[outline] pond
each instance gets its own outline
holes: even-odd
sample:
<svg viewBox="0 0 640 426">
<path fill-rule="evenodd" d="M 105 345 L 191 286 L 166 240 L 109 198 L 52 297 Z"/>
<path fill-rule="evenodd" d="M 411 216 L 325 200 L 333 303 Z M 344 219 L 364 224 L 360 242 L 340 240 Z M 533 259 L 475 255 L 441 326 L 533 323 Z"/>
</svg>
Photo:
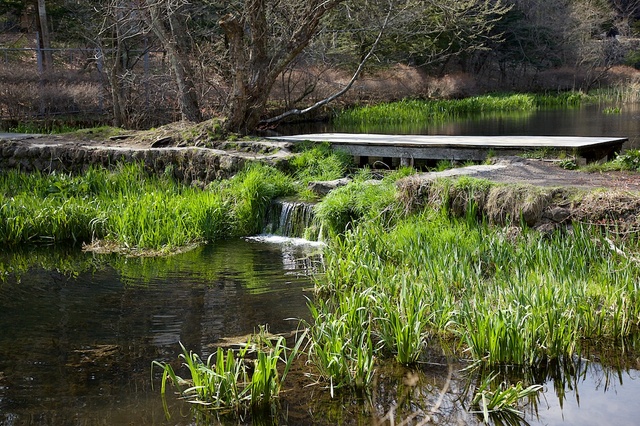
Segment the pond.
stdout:
<svg viewBox="0 0 640 426">
<path fill-rule="evenodd" d="M 171 418 L 167 419 L 160 394 L 158 374 L 151 375 L 152 360 L 176 363 L 180 344 L 206 357 L 225 338 L 246 335 L 266 325 L 272 333 L 287 333 L 297 328 L 299 319 L 308 319 L 307 298 L 312 298 L 312 275 L 322 270 L 318 247 L 295 240 L 257 239 L 218 242 L 167 258 L 132 258 L 84 253 L 79 249 L 47 248 L 25 252 L 0 252 L 0 425 L 136 424 L 179 425 L 205 424 L 213 420 L 195 416 L 188 405 L 169 394 L 167 402 Z M 468 408 L 478 378 L 460 371 L 469 364 L 449 359 L 435 343 L 428 363 L 411 370 L 393 365 L 380 367 L 370 399 L 339 395 L 332 399 L 328 391 L 317 386 L 299 370 L 291 374 L 290 390 L 283 395 L 281 412 L 274 424 L 373 424 L 393 410 L 398 412 L 400 418 L 430 419 L 432 424 L 482 424 L 481 417 Z M 640 394 L 640 343 L 627 341 L 629 352 L 613 347 L 611 354 L 586 353 L 580 358 L 536 372 L 536 381 L 544 385 L 543 391 L 523 408 L 524 416 L 493 420 L 497 424 L 566 425 L 637 424 L 637 400 Z M 629 147 L 640 147 L 640 107 L 624 107 L 621 114 L 603 114 L 600 107 L 592 106 L 573 110 L 541 111 L 528 114 L 483 117 L 447 124 L 411 128 L 341 129 L 324 127 L 286 128 L 287 133 L 330 131 L 363 131 L 393 133 L 466 134 L 598 135 L 630 137 Z"/>
<path fill-rule="evenodd" d="M 180 343 L 206 357 L 223 338 L 249 334 L 266 324 L 273 333 L 285 333 L 297 328 L 299 318 L 307 318 L 306 298 L 311 296 L 311 275 L 321 270 L 318 246 L 292 243 L 297 240 L 252 239 L 221 242 L 168 258 L 129 258 L 94 255 L 73 250 L 47 248 L 26 253 L 3 253 L 0 259 L 5 274 L 0 287 L 0 425 L 133 424 L 204 424 L 212 419 L 198 422 L 185 403 L 169 395 L 167 403 L 171 419 L 165 417 L 157 375 L 150 374 L 152 360 L 176 362 Z M 344 396 L 331 399 L 328 391 L 309 385 L 312 381 L 300 373 L 288 384 L 295 390 L 284 393 L 282 414 L 275 424 L 367 424 L 381 417 L 402 400 L 398 411 L 428 416 L 434 424 L 480 424 L 479 416 L 468 411 L 473 379 L 460 371 L 467 365 L 445 357 L 435 346 L 429 363 L 412 370 L 396 366 L 381 367 L 372 402 Z M 640 385 L 640 373 L 637 359 L 621 359 L 619 353 L 602 364 L 596 359 L 575 360 L 568 369 L 557 366 L 539 372 L 538 380 L 546 386 L 535 402 L 524 407 L 524 419 L 503 419 L 507 424 L 562 424 L 567 425 L 634 424 Z M 405 386 L 405 378 L 415 378 L 416 387 Z"/>
<path fill-rule="evenodd" d="M 287 135 L 306 133 L 339 132 L 354 133 L 409 134 L 442 135 L 483 135 L 584 136 L 629 137 L 629 143 L 625 144 L 625 148 L 640 148 L 640 104 L 624 104 L 619 113 L 604 113 L 604 105 L 589 105 L 578 108 L 573 108 L 510 113 L 491 113 L 444 123 L 414 123 L 403 125 L 392 125 L 384 124 L 373 126 L 336 126 L 330 123 L 311 123 L 281 126 L 276 129 L 280 134 Z"/>
<path fill-rule="evenodd" d="M 21 271 L 8 274 L 0 285 L 0 424 L 163 424 L 164 414 L 158 387 L 151 389 L 150 368 L 152 360 L 175 361 L 180 350 L 179 342 L 195 352 L 206 355 L 221 338 L 250 334 L 266 324 L 272 333 L 290 332 L 298 326 L 297 318 L 307 318 L 306 297 L 311 284 L 310 275 L 317 266 L 318 257 L 309 256 L 318 249 L 308 245 L 279 244 L 239 240 L 219 243 L 167 258 L 130 259 L 114 257 L 96 257 L 86 253 L 50 249 L 22 254 L 0 255 L 0 266 Z M 67 274 L 46 266 L 56 264 L 83 271 Z"/>
</svg>

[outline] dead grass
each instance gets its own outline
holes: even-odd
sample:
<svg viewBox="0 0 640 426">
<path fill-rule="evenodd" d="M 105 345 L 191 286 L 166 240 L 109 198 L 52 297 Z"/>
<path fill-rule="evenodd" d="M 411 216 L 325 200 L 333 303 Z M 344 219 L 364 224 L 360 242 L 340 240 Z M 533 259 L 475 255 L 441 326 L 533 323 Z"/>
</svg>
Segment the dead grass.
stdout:
<svg viewBox="0 0 640 426">
<path fill-rule="evenodd" d="M 95 240 L 88 244 L 83 244 L 82 249 L 83 251 L 97 254 L 116 254 L 128 257 L 161 257 L 179 254 L 187 252 L 199 247 L 199 244 L 194 244 L 163 250 L 145 249 L 133 248 L 125 246 L 109 240 Z"/>
<path fill-rule="evenodd" d="M 550 189 L 527 185 L 516 185 L 500 185 L 495 186 L 491 189 L 487 198 L 486 213 L 491 223 L 502 224 L 517 222 L 521 220 L 529 226 L 535 225 L 542 217 L 542 213 L 549 205 L 552 198 Z"/>
<path fill-rule="evenodd" d="M 446 209 L 453 217 L 465 217 L 471 213 L 480 218 L 486 218 L 489 223 L 508 226 L 524 224 L 531 227 L 553 220 L 549 212 L 559 207 L 567 211 L 568 221 L 561 221 L 563 225 L 568 225 L 570 221 L 599 226 L 620 235 L 635 233 L 640 230 L 640 193 L 614 189 L 598 190 L 541 187 L 521 184 L 499 184 L 472 178 L 442 178 L 434 179 L 414 174 L 397 182 L 398 200 L 409 213 L 425 208 Z"/>
<path fill-rule="evenodd" d="M 616 230 L 619 232 L 636 232 L 640 226 L 640 195 L 624 191 L 614 190 L 597 191 L 586 194 L 584 198 L 579 201 L 573 211 L 573 220 L 580 222 L 595 225 L 605 226 Z"/>
</svg>

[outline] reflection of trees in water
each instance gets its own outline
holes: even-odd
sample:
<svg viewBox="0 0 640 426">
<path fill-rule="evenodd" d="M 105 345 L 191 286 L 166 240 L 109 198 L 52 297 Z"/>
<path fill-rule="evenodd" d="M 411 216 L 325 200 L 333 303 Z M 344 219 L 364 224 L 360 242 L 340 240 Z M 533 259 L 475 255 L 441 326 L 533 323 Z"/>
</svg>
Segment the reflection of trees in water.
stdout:
<svg viewBox="0 0 640 426">
<path fill-rule="evenodd" d="M 313 261 L 304 260 L 297 247 L 241 242 L 221 243 L 172 257 L 153 259 L 131 259 L 82 253 L 78 250 L 44 250 L 0 254 L 4 280 L 0 285 L 0 325 L 3 331 L 0 337 L 0 411 L 7 413 L 18 412 L 16 407 L 5 405 L 12 401 L 22 405 L 21 413 L 28 411 L 33 401 L 44 401 L 49 405 L 38 410 L 58 413 L 58 419 L 65 419 L 66 398 L 81 396 L 87 402 L 98 387 L 111 396 L 151 387 L 148 371 L 151 359 L 174 361 L 179 352 L 177 341 L 203 356 L 211 352 L 220 337 L 250 333 L 265 319 L 284 327 L 288 324 L 280 320 L 295 312 L 307 312 L 303 301 L 298 308 L 291 306 L 292 297 L 302 298 L 300 287 L 310 285 L 309 279 L 297 277 L 296 270 L 305 275 Z M 472 413 L 471 400 L 483 379 L 495 370 L 461 372 L 467 364 L 451 363 L 435 349 L 427 359 L 431 362 L 408 369 L 392 363 L 378 365 L 373 394 L 359 398 L 346 393 L 331 401 L 328 391 L 313 386 L 313 396 L 296 400 L 301 408 L 289 408 L 289 413 L 302 409 L 316 424 L 355 423 L 388 420 L 392 415 L 397 425 L 409 418 L 415 424 L 427 419 L 436 424 L 481 424 L 481 418 Z M 497 371 L 496 383 L 545 384 L 547 391 L 523 403 L 524 418 L 494 415 L 494 424 L 538 423 L 539 414 L 550 404 L 545 398 L 556 397 L 561 408 L 572 397 L 580 405 L 580 388 L 610 393 L 620 391 L 624 383 L 637 378 L 639 338 L 625 341 L 625 347 L 613 347 L 609 351 L 584 349 L 582 358 L 550 361 L 532 370 L 506 366 Z M 95 410 L 96 401 L 88 403 L 86 410 Z M 52 399 L 51 388 L 61 397 Z"/>
<path fill-rule="evenodd" d="M 71 419 L 82 411 L 84 418 L 93 418 L 90 411 L 98 411 L 96 404 L 108 405 L 110 410 L 126 405 L 150 392 L 149 366 L 152 360 L 177 361 L 180 340 L 189 350 L 206 354 L 220 337 L 251 333 L 260 325 L 272 322 L 280 328 L 294 329 L 297 323 L 284 323 L 282 319 L 307 312 L 301 288 L 310 286 L 310 279 L 305 274 L 286 276 L 284 264 L 292 267 L 291 259 L 284 260 L 279 248 L 239 241 L 220 243 L 175 256 L 163 258 L 131 258 L 83 253 L 78 249 L 44 249 L 0 254 L 0 270 L 4 278 L 0 283 L 0 370 L 0 412 L 26 419 L 36 409 L 40 419 L 49 419 L 48 413 L 55 413 L 55 419 Z M 161 405 L 159 395 L 154 391 L 151 403 Z M 103 394 L 113 396 L 113 402 L 104 401 Z M 79 400 L 84 408 L 74 405 Z"/>
<path fill-rule="evenodd" d="M 551 403 L 546 399 L 552 396 L 558 399 L 561 410 L 563 401 L 574 396 L 579 404 L 580 393 L 579 388 L 592 388 L 597 391 L 617 393 L 625 380 L 632 380 L 640 374 L 637 370 L 606 365 L 581 358 L 576 358 L 569 361 L 556 360 L 534 369 L 511 366 L 506 366 L 496 369 L 464 369 L 470 365 L 441 358 L 432 363 L 419 364 L 412 368 L 407 368 L 392 362 L 385 362 L 378 366 L 371 395 L 357 397 L 348 392 L 339 393 L 332 401 L 328 391 L 318 388 L 308 402 L 307 412 L 312 413 L 314 424 L 437 424 L 441 425 L 458 424 L 484 424 L 481 413 L 477 412 L 480 408 L 470 405 L 480 385 L 488 375 L 498 374 L 493 383 L 494 389 L 502 383 L 509 385 L 521 381 L 527 386 L 531 384 L 544 384 L 544 390 L 522 401 L 516 408 L 524 414 L 520 416 L 510 413 L 491 413 L 492 425 L 516 425 L 539 424 L 542 420 L 539 414 L 547 412 Z"/>
</svg>

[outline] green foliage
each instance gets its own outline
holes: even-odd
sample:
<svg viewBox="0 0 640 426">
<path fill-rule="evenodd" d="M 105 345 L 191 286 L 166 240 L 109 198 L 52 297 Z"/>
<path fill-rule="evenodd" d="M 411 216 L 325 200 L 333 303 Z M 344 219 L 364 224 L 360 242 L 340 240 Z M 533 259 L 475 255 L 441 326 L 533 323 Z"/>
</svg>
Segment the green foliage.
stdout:
<svg viewBox="0 0 640 426">
<path fill-rule="evenodd" d="M 503 382 L 499 384 L 497 388 L 492 389 L 492 384 L 498 375 L 488 375 L 478 388 L 472 401 L 472 405 L 479 407 L 485 423 L 489 424 L 491 419 L 491 414 L 498 413 L 507 413 L 519 416 L 523 414 L 516 408 L 522 399 L 528 398 L 536 394 L 542 389 L 542 385 L 531 385 L 525 388 L 521 381 L 514 385 L 508 385 Z"/>
<path fill-rule="evenodd" d="M 293 189 L 292 179 L 272 168 L 260 165 L 252 166 L 231 179 L 214 185 L 205 191 L 178 183 L 169 178 L 148 176 L 141 165 L 122 165 L 115 171 L 93 168 L 80 177 L 57 173 L 47 175 L 40 173 L 26 174 L 15 171 L 0 172 L 0 241 L 11 246 L 29 242 L 90 242 L 95 239 L 109 239 L 123 246 L 159 250 L 165 250 L 207 240 L 254 233 L 260 228 L 264 212 L 272 198 L 292 193 Z"/>
<path fill-rule="evenodd" d="M 321 144 L 315 144 L 302 150 L 303 151 L 291 160 L 290 164 L 294 171 L 294 178 L 299 181 L 303 186 L 307 184 L 311 181 L 321 181 L 334 180 L 345 176 L 348 170 L 352 165 L 352 157 L 346 153 L 333 151 L 329 144 L 323 143 Z"/>
<path fill-rule="evenodd" d="M 340 112 L 334 119 L 336 124 L 341 125 L 357 123 L 384 123 L 391 124 L 440 121 L 448 120 L 486 113 L 495 112 L 532 111 L 541 108 L 553 108 L 577 106 L 592 99 L 587 95 L 581 92 L 567 92 L 555 95 L 515 94 L 496 94 L 452 100 L 404 100 L 397 102 L 359 107 Z"/>
<path fill-rule="evenodd" d="M 308 303 L 313 321 L 310 327 L 310 340 L 309 359 L 318 371 L 318 383 L 324 382 L 329 388 L 333 398 L 336 389 L 347 388 L 359 390 L 365 390 L 371 383 L 374 372 L 374 349 L 371 333 L 371 316 L 367 309 L 371 304 L 372 295 L 370 291 L 364 291 L 358 294 L 352 293 L 343 296 L 338 295 L 338 305 L 328 304 L 321 301 Z"/>
<path fill-rule="evenodd" d="M 507 238 L 502 231 L 471 220 L 452 220 L 442 212 L 425 211 L 408 217 L 396 216 L 394 221 L 384 223 L 380 218 L 362 217 L 352 223 L 350 228 L 331 240 L 325 256 L 326 272 L 318 284 L 318 290 L 329 297 L 335 314 L 330 321 L 323 319 L 322 324 L 331 323 L 333 328 L 348 327 L 358 336 L 364 324 L 375 339 L 375 355 L 393 354 L 399 362 L 409 364 L 418 360 L 429 336 L 440 336 L 460 342 L 472 359 L 491 365 L 513 364 L 533 367 L 550 359 L 568 358 L 579 352 L 581 343 L 586 339 L 612 342 L 626 338 L 639 327 L 640 300 L 635 296 L 640 269 L 633 262 L 610 251 L 597 231 L 575 225 L 572 235 L 555 234 L 544 237 L 532 231 L 515 238 Z M 365 294 L 352 309 L 371 314 L 371 320 L 364 316 L 356 321 L 343 320 L 344 305 L 353 306 L 352 298 Z"/>
<path fill-rule="evenodd" d="M 397 361 L 402 364 L 409 365 L 418 361 L 425 345 L 425 335 L 431 324 L 432 317 L 430 309 L 426 302 L 428 299 L 424 293 L 425 287 L 406 281 L 407 276 L 402 276 L 398 285 L 399 291 L 378 298 L 377 321 L 379 325 L 378 329 L 380 338 L 384 343 L 384 347 L 392 350 Z"/>
<path fill-rule="evenodd" d="M 609 115 L 616 114 L 620 114 L 622 113 L 622 109 L 619 107 L 607 107 L 602 110 L 603 114 L 607 114 Z"/>
<path fill-rule="evenodd" d="M 380 181 L 367 180 L 365 175 L 361 175 L 348 185 L 336 189 L 330 192 L 321 202 L 316 205 L 315 212 L 317 220 L 321 223 L 325 232 L 329 234 L 339 234 L 351 227 L 354 222 L 364 218 L 371 219 L 381 216 L 391 221 L 397 212 L 398 207 L 395 201 L 395 188 L 393 184 L 393 177 Z"/>
<path fill-rule="evenodd" d="M 232 235 L 250 235 L 258 232 L 267 208 L 271 200 L 276 197 L 293 193 L 293 183 L 291 179 L 275 169 L 258 164 L 251 166 L 246 170 L 233 177 L 226 185 L 228 185 L 224 193 L 232 196 L 234 222 Z"/>
<path fill-rule="evenodd" d="M 439 172 L 454 168 L 454 163 L 450 160 L 439 160 L 436 165 L 434 171 Z"/>
<path fill-rule="evenodd" d="M 627 170 L 640 171 L 640 150 L 636 149 L 630 149 L 618 155 L 616 159 L 612 162 L 623 170 Z"/>
<path fill-rule="evenodd" d="M 564 159 L 560 160 L 559 165 L 562 168 L 566 170 L 574 170 L 578 168 L 578 167 L 574 159 L 570 158 L 566 158 L 568 159 Z"/>
<path fill-rule="evenodd" d="M 632 67 L 636 69 L 640 69 L 640 51 L 631 51 L 626 55 L 625 60 L 625 64 Z"/>
<path fill-rule="evenodd" d="M 265 334 L 265 328 L 255 336 L 238 352 L 231 349 L 224 350 L 219 348 L 204 361 L 196 354 L 181 345 L 183 352 L 179 355 L 190 374 L 190 379 L 185 379 L 177 375 L 171 364 L 154 361 L 151 368 L 158 367 L 162 370 L 161 391 L 164 398 L 168 382 L 177 387 L 183 398 L 204 408 L 225 413 L 240 413 L 242 409 L 250 409 L 255 414 L 267 413 L 276 408 L 275 404 L 292 363 L 297 356 L 300 347 L 305 338 L 305 333 L 297 341 L 293 349 L 289 350 L 283 337 L 278 337 L 274 344 Z M 281 361 L 284 365 L 283 373 L 279 374 L 278 365 Z M 251 362 L 250 356 L 256 356 Z"/>
<path fill-rule="evenodd" d="M 8 132 L 34 134 L 53 134 L 68 133 L 77 130 L 77 128 L 63 122 L 20 122 L 19 124 L 8 129 Z"/>
</svg>

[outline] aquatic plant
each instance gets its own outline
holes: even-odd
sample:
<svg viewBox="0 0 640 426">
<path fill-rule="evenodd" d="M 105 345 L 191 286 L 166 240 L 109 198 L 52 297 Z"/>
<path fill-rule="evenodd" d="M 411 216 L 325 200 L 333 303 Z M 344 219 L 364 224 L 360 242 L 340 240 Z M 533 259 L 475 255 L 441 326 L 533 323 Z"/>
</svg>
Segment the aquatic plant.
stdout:
<svg viewBox="0 0 640 426">
<path fill-rule="evenodd" d="M 482 414 L 485 423 L 490 423 L 492 414 L 512 414 L 516 416 L 521 416 L 522 412 L 517 407 L 522 399 L 529 398 L 537 393 L 542 389 L 542 385 L 531 385 L 525 388 L 521 381 L 513 385 L 508 385 L 503 382 L 499 384 L 497 388 L 492 389 L 492 384 L 498 375 L 496 374 L 486 376 L 476 391 L 471 405 L 481 408 L 478 412 Z"/>
<path fill-rule="evenodd" d="M 428 302 L 429 298 L 424 294 L 426 286 L 416 285 L 405 277 L 400 279 L 396 286 L 399 290 L 391 292 L 384 297 L 379 297 L 376 312 L 379 337 L 384 344 L 384 348 L 395 354 L 395 358 L 399 363 L 407 365 L 417 362 L 424 348 L 426 333 L 431 327 L 432 314 Z"/>
<path fill-rule="evenodd" d="M 158 367 L 162 370 L 161 393 L 165 397 L 168 382 L 177 387 L 182 397 L 189 402 L 206 408 L 224 413 L 239 413 L 241 409 L 249 409 L 256 415 L 273 410 L 285 379 L 305 337 L 306 332 L 300 336 L 292 349 L 288 350 L 284 337 L 278 337 L 274 343 L 264 335 L 264 329 L 237 351 L 219 348 L 204 361 L 198 355 L 188 350 L 181 344 L 182 352 L 179 356 L 191 377 L 186 379 L 177 375 L 171 364 L 153 360 L 152 367 Z M 278 363 L 285 364 L 281 375 L 278 369 Z M 251 354 L 255 354 L 255 359 L 250 360 Z"/>
<path fill-rule="evenodd" d="M 602 110 L 603 114 L 620 114 L 622 113 L 622 109 L 619 107 L 607 107 Z"/>
<path fill-rule="evenodd" d="M 364 391 L 370 384 L 374 374 L 375 352 L 371 332 L 371 314 L 367 308 L 371 305 L 372 293 L 364 290 L 361 294 L 351 293 L 343 296 L 337 295 L 339 301 L 335 306 L 321 301 L 308 303 L 313 321 L 309 328 L 309 337 L 310 343 L 308 356 L 318 373 L 318 383 L 326 383 L 333 397 L 337 389 L 348 388 Z"/>
</svg>

